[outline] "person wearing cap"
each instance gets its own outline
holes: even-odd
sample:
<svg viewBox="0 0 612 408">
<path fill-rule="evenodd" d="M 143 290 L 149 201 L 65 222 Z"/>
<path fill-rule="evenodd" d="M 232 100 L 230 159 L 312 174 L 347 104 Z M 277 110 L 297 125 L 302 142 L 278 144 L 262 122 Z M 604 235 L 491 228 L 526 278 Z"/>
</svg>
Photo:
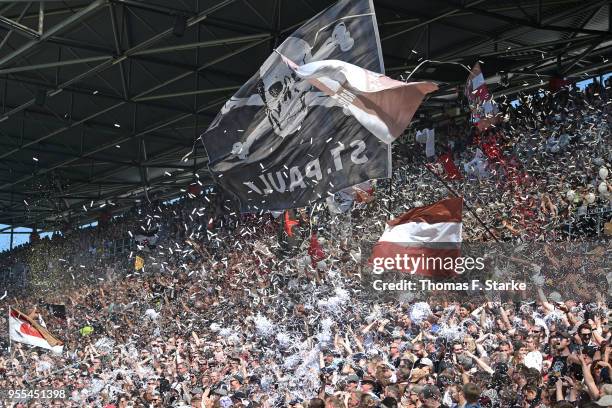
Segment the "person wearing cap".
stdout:
<svg viewBox="0 0 612 408">
<path fill-rule="evenodd" d="M 549 370 L 549 375 L 559 377 L 566 375 L 568 364 L 568 357 L 572 354 L 570 349 L 571 343 L 571 337 L 567 332 L 561 331 L 557 331 L 550 337 L 549 346 L 550 350 L 549 351 L 552 358 L 551 366 Z"/>
<path fill-rule="evenodd" d="M 357 390 L 360 381 L 358 376 L 354 374 L 352 374 L 347 377 L 346 382 L 347 386 L 345 391 L 350 392 Z"/>
<path fill-rule="evenodd" d="M 414 364 L 420 368 L 427 369 L 428 369 L 428 373 L 432 373 L 434 365 L 433 361 L 429 358 L 425 357 L 420 359 Z"/>
</svg>

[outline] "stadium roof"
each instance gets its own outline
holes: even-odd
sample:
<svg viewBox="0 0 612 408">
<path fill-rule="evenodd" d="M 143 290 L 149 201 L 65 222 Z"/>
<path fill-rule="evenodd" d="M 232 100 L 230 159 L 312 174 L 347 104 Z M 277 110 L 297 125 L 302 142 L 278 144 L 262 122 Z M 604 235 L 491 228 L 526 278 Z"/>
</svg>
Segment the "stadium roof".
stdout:
<svg viewBox="0 0 612 408">
<path fill-rule="evenodd" d="M 194 141 L 230 95 L 256 71 L 275 46 L 302 23 L 334 2 L 330 0 L 98 0 L 90 1 L 20 1 L 0 3 L 0 92 L 2 96 L 0 123 L 0 223 L 51 229 L 61 220 L 91 221 L 97 217 L 96 209 L 109 200 L 105 208 L 117 211 L 132 206 L 136 199 L 172 198 L 194 181 L 196 172 L 202 182 L 208 182 L 205 151 Z M 509 77 L 507 86 L 491 85 L 496 95 L 539 87 L 552 76 L 593 76 L 609 71 L 612 40 L 610 1 L 578 0 L 374 0 L 382 43 L 387 75 L 398 77 L 409 72 L 423 59 L 460 62 L 470 65 L 481 59 L 485 76 L 498 78 L 501 70 Z M 435 97 L 429 100 L 425 109 L 437 109 L 467 76 L 439 66 L 430 65 L 414 74 L 413 79 L 430 75 L 447 78 L 449 84 Z"/>
</svg>

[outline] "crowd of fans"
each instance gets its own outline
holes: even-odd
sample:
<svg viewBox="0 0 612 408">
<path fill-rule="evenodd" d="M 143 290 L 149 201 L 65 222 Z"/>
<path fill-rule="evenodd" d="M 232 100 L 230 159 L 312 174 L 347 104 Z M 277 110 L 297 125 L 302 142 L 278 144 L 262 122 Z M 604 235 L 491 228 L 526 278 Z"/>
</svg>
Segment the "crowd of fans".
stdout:
<svg viewBox="0 0 612 408">
<path fill-rule="evenodd" d="M 65 389 L 66 399 L 4 402 L 9 406 L 60 407 L 290 407 L 294 408 L 433 407 L 465 408 L 484 407 L 560 408 L 612 406 L 610 284 L 604 280 L 610 247 L 602 229 L 590 234 L 598 249 L 589 256 L 603 259 L 600 278 L 585 282 L 576 265 L 571 276 L 556 276 L 556 267 L 548 267 L 549 279 L 542 283 L 530 261 L 514 266 L 529 275 L 534 295 L 512 294 L 489 297 L 469 292 L 404 293 L 397 296 L 366 290 L 368 269 L 362 247 L 377 240 L 388 216 L 447 197 L 449 188 L 463 195 L 471 210 L 464 215 L 465 241 L 527 242 L 565 238 L 563 226 L 593 205 L 609 209 L 609 194 L 595 191 L 602 180 L 598 170 L 611 164 L 608 92 L 597 82 L 586 89 L 528 95 L 516 106 L 500 104 L 504 122 L 484 133 L 463 132 L 464 139 L 451 144 L 440 130 L 437 151 L 449 151 L 463 178 L 454 181 L 436 167 L 426 168 L 401 152 L 391 186 L 378 185 L 373 201 L 355 205 L 347 213 L 330 215 L 324 203 L 299 213 L 294 242 L 287 242 L 280 219 L 268 214 L 237 216 L 218 193 L 207 192 L 172 204 L 150 204 L 93 229 L 73 231 L 3 254 L 4 263 L 27 262 L 43 284 L 0 300 L 0 327 L 6 327 L 8 305 L 45 321 L 50 331 L 65 342 L 62 355 L 16 343 L 9 344 L 5 334 L 0 341 L 0 389 Z M 468 166 L 485 142 L 493 145 L 479 170 L 470 174 Z M 133 243 L 133 236 L 155 230 L 158 236 L 155 245 Z M 108 255 L 115 241 L 132 237 L 132 243 L 125 251 Z M 45 304 L 66 304 L 65 319 L 45 308 Z M 543 248 L 540 265 L 562 263 Z M 144 269 L 134 270 L 135 256 L 144 258 Z M 419 147 L 411 140 L 406 151 Z M 319 251 L 311 252 L 315 240 Z"/>
</svg>

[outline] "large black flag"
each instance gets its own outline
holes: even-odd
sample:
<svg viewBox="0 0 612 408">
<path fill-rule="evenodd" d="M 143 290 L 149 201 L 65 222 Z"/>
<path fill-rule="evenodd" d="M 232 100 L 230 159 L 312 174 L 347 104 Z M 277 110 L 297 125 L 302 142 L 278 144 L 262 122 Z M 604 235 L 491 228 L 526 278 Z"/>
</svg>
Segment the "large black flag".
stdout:
<svg viewBox="0 0 612 408">
<path fill-rule="evenodd" d="M 329 194 L 370 179 L 390 176 L 390 145 L 380 140 L 363 127 L 350 113 L 328 96 L 297 76 L 282 60 L 280 54 L 299 65 L 322 60 L 341 60 L 371 71 L 384 73 L 383 61 L 372 0 L 341 0 L 313 18 L 286 39 L 263 64 L 260 69 L 224 106 L 202 138 L 210 162 L 209 167 L 217 182 L 237 197 L 242 212 L 255 212 L 263 209 L 274 210 L 306 206 L 315 201 L 326 198 Z"/>
</svg>

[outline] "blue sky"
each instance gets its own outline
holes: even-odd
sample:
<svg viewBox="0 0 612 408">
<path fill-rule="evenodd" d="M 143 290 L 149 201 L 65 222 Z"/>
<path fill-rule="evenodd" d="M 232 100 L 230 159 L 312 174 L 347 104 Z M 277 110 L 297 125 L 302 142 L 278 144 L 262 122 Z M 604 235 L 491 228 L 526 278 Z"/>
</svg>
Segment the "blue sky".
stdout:
<svg viewBox="0 0 612 408">
<path fill-rule="evenodd" d="M 9 248 L 10 244 L 10 234 L 5 234 L 4 232 L 8 232 L 10 231 L 5 231 L 2 233 L 0 235 L 0 251 L 3 251 Z M 29 241 L 29 234 L 14 234 L 13 246 L 15 246 Z M 16 231 L 31 231 L 31 229 L 27 228 L 16 228 Z M 7 227 L 6 225 L 0 224 L 0 229 L 3 229 Z"/>
</svg>

